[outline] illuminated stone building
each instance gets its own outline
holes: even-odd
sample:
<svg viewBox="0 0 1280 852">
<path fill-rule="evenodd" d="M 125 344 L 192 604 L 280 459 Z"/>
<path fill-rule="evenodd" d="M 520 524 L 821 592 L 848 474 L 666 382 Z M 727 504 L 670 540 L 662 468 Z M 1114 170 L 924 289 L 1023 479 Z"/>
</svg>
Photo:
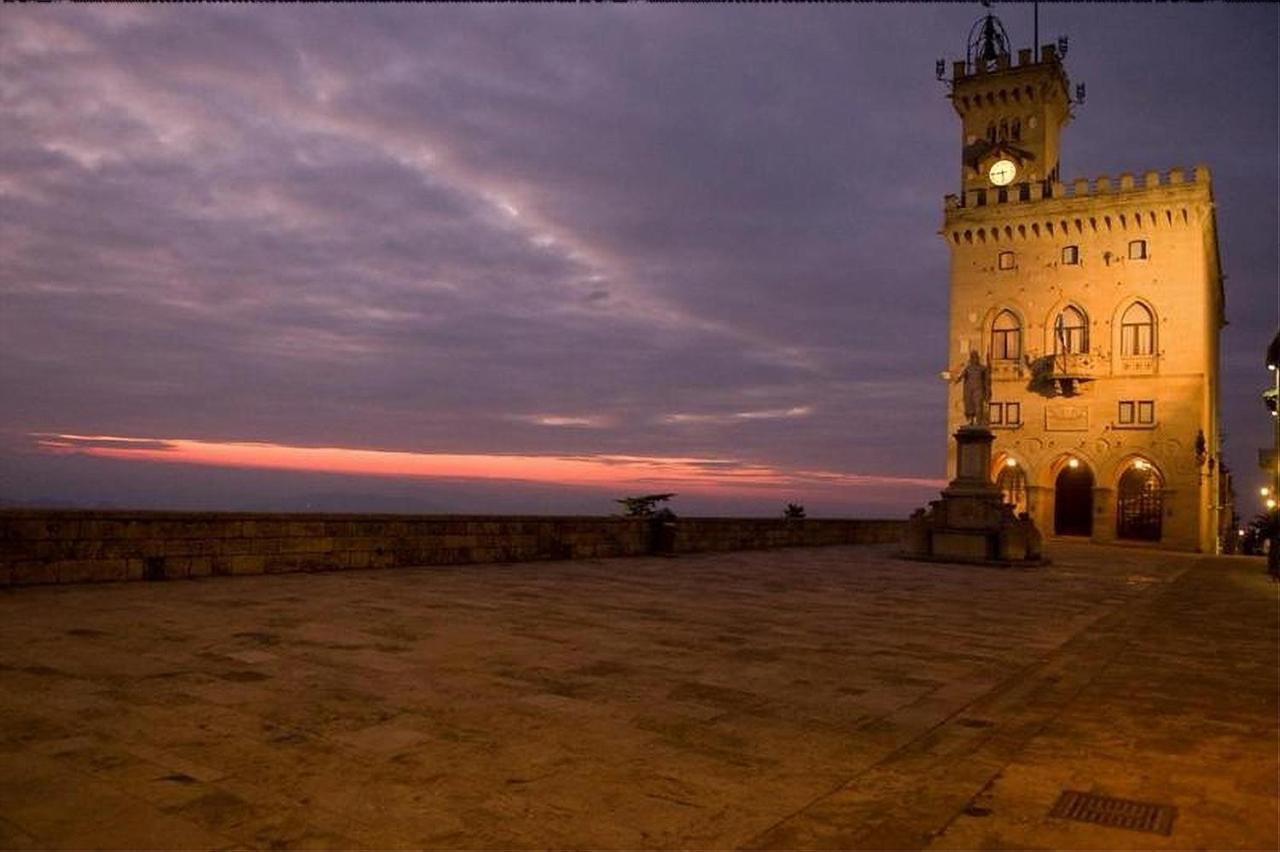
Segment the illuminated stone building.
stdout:
<svg viewBox="0 0 1280 852">
<path fill-rule="evenodd" d="M 1059 138 L 1083 92 L 1072 93 L 1063 65 L 1065 42 L 1011 53 L 1002 26 L 990 15 L 974 27 L 966 60 L 953 62 L 949 95 L 961 121 L 961 193 L 946 196 L 942 235 L 951 251 L 948 367 L 955 371 L 975 349 L 990 366 L 989 425 L 995 434 L 992 476 L 1019 511 L 1027 511 L 1045 535 L 1086 536 L 1097 542 L 1130 541 L 1177 549 L 1215 551 L 1219 537 L 1218 351 L 1224 304 L 1209 170 L 1203 167 L 1062 181 Z M 949 398 L 949 433 L 964 423 L 960 386 L 952 383 Z"/>
</svg>

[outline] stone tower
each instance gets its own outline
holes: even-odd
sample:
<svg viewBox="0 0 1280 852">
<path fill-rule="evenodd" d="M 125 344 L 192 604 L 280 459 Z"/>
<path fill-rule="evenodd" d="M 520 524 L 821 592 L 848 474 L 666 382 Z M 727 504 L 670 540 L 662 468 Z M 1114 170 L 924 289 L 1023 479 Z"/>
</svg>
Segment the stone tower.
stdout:
<svg viewBox="0 0 1280 852">
<path fill-rule="evenodd" d="M 1085 178 L 1062 182 L 1059 139 L 1074 106 L 1060 51 L 1054 45 L 1018 50 L 1015 62 L 1000 23 L 991 15 L 975 24 L 965 60 L 953 62 L 949 96 L 962 124 L 960 193 L 946 196 L 942 235 L 950 250 L 949 369 L 955 370 L 976 350 L 992 370 L 988 422 L 995 435 L 992 477 L 1019 511 L 1026 511 L 1046 535 L 1084 536 L 1098 542 L 1122 540 L 1171 548 L 1212 552 L 1219 546 L 1219 514 L 1218 341 L 1225 311 L 1209 168 Z M 964 423 L 960 388 L 949 384 L 948 436 Z"/>
</svg>

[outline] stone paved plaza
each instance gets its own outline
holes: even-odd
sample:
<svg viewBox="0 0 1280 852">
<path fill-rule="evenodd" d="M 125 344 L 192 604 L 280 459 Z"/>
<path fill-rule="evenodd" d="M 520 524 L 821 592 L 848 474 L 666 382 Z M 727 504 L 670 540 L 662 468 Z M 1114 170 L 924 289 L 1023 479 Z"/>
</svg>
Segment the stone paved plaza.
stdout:
<svg viewBox="0 0 1280 852">
<path fill-rule="evenodd" d="M 839 547 L 689 556 L 14 589 L 0 593 L 0 844 L 2 848 L 1097 848 L 1274 848 L 1277 840 L 1277 592 L 1256 561 L 1058 543 L 1046 568 L 1007 570 L 897 561 L 882 547 Z M 1178 813 L 1170 836 L 1096 826 L 1046 815 L 1064 788 L 1172 805 Z"/>
</svg>

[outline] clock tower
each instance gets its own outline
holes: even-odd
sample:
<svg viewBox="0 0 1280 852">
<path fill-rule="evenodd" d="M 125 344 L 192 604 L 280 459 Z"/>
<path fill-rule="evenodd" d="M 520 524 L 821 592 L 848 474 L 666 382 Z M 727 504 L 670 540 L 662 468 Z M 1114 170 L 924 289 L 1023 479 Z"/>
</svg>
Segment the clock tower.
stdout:
<svg viewBox="0 0 1280 852">
<path fill-rule="evenodd" d="M 1226 321 L 1210 173 L 1205 165 L 1062 181 L 1060 137 L 1076 105 L 1063 64 L 1066 42 L 1013 52 L 1001 22 L 988 14 L 970 30 L 965 60 L 937 66 L 961 125 L 961 179 L 958 193 L 946 196 L 941 234 L 950 252 L 949 376 L 955 376 L 975 353 L 989 367 L 990 397 L 978 420 L 993 432 L 991 477 L 1018 512 L 1026 512 L 1045 535 L 1213 552 L 1230 517 L 1220 461 L 1218 420 L 1219 330 Z M 967 423 L 960 386 L 949 382 L 948 435 Z"/>
<path fill-rule="evenodd" d="M 1056 47 L 1048 44 L 1037 57 L 1031 48 L 1019 50 L 1016 64 L 1012 62 L 1007 33 L 992 14 L 976 23 L 970 33 L 966 61 L 955 61 L 951 95 L 952 103 L 962 122 L 961 192 L 971 189 L 1029 181 L 1059 180 L 1059 139 L 1062 128 L 1071 118 L 1068 79 Z"/>
</svg>

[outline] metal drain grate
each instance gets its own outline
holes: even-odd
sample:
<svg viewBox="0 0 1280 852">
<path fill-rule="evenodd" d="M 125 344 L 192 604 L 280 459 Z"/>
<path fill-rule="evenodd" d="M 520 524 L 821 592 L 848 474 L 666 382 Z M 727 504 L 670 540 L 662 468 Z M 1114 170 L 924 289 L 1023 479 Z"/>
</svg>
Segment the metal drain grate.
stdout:
<svg viewBox="0 0 1280 852">
<path fill-rule="evenodd" d="M 1135 801 L 1064 789 L 1048 816 L 1079 821 L 1129 830 L 1170 835 L 1177 812 L 1174 806 Z"/>
</svg>

